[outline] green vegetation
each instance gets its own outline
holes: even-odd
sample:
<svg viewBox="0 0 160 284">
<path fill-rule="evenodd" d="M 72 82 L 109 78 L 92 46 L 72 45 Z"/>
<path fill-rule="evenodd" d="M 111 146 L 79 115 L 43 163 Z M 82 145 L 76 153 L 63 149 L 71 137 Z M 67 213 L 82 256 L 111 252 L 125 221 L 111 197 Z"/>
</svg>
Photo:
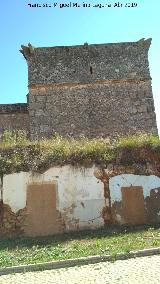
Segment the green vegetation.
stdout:
<svg viewBox="0 0 160 284">
<path fill-rule="evenodd" d="M 155 247 L 160 246 L 160 228 L 146 226 L 128 227 L 117 227 L 113 226 L 109 228 L 92 231 L 84 231 L 66 234 L 50 237 L 28 238 L 20 237 L 22 238 L 0 240 L 0 267 L 12 266 L 15 265 L 35 263 L 80 257 L 94 255 L 105 255 L 109 254 L 114 256 L 118 253 L 123 252 L 129 252 L 133 250 Z"/>
<path fill-rule="evenodd" d="M 133 135 L 135 136 L 122 137 L 116 141 L 116 146 L 121 148 L 128 147 L 133 148 L 138 147 L 142 147 L 146 146 L 155 147 L 160 146 L 160 141 L 158 136 L 148 135 Z"/>
<path fill-rule="evenodd" d="M 148 161 L 148 157 L 146 151 L 143 151 L 143 156 L 139 154 L 141 149 L 147 149 L 155 153 L 158 159 L 160 159 L 160 139 L 156 136 L 138 135 L 126 137 L 118 138 L 115 140 L 110 141 L 109 139 L 92 139 L 82 138 L 78 140 L 71 138 L 63 138 L 58 135 L 56 135 L 50 139 L 44 139 L 40 141 L 36 141 L 32 142 L 28 140 L 26 134 L 22 131 L 9 132 L 5 131 L 1 137 L 0 144 L 0 174 L 11 173 L 13 172 L 34 170 L 35 171 L 43 171 L 51 166 L 68 164 L 84 166 L 88 166 L 94 163 L 105 166 L 109 163 L 123 163 L 132 164 L 136 162 L 144 162 Z"/>
</svg>

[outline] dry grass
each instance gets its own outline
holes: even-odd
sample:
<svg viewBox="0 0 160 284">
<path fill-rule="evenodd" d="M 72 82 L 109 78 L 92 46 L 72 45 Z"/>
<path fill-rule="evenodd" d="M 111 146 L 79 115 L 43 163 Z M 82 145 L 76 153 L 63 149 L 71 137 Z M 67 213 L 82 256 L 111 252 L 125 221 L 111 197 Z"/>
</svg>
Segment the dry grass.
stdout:
<svg viewBox="0 0 160 284">
<path fill-rule="evenodd" d="M 22 131 L 11 132 L 5 131 L 1 138 L 0 147 L 0 174 L 22 171 L 27 171 L 31 170 L 38 171 L 43 171 L 51 166 L 69 164 L 76 165 L 74 166 L 81 165 L 88 166 L 94 163 L 106 166 L 111 162 L 116 162 L 116 159 L 120 152 L 125 150 L 130 151 L 139 148 L 147 147 L 153 151 L 158 155 L 160 154 L 160 141 L 157 136 L 139 135 L 118 138 L 117 140 L 111 141 L 108 139 L 96 138 L 98 139 L 92 139 L 82 138 L 78 140 L 71 138 L 63 138 L 57 135 L 50 139 L 46 139 L 39 141 L 32 142 L 28 140 L 26 134 Z"/>
</svg>

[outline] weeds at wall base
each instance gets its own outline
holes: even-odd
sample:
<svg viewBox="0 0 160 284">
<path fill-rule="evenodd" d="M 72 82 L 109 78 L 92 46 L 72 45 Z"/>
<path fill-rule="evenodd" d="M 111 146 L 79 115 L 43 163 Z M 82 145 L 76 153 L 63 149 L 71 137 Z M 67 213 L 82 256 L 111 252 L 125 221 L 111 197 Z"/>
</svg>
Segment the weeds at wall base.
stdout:
<svg viewBox="0 0 160 284">
<path fill-rule="evenodd" d="M 14 131 L 12 132 L 6 131 L 1 135 L 0 146 L 0 174 L 1 178 L 5 174 L 23 171 L 34 171 L 43 172 L 52 166 L 62 166 L 68 164 L 75 166 L 90 166 L 93 164 L 99 165 L 104 168 L 110 163 L 116 164 L 131 165 L 135 163 L 144 164 L 151 161 L 151 156 L 155 156 L 158 162 L 160 159 L 160 141 L 158 137 L 144 134 L 138 134 L 134 136 L 122 137 L 112 140 L 102 138 L 90 139 L 84 137 L 78 140 L 71 138 L 63 138 L 57 134 L 52 138 L 39 141 L 29 141 L 27 138 L 27 134 L 23 131 Z"/>
</svg>

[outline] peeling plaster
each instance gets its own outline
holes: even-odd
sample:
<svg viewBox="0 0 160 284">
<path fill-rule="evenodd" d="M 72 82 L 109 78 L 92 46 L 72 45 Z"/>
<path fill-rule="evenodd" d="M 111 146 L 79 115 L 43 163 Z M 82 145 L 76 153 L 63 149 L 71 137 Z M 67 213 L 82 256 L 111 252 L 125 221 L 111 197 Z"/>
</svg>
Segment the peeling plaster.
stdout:
<svg viewBox="0 0 160 284">
<path fill-rule="evenodd" d="M 88 168 L 77 168 L 67 165 L 67 166 L 51 168 L 42 174 L 33 172 L 21 172 L 3 176 L 3 201 L 5 205 L 10 207 L 11 211 L 15 214 L 18 214 L 19 210 L 27 208 L 27 202 L 26 198 L 28 185 L 35 184 L 57 183 L 56 203 L 56 207 L 61 217 L 61 224 L 66 231 L 89 228 L 96 228 L 101 227 L 105 224 L 116 223 L 122 224 L 125 223 L 122 212 L 121 203 L 122 198 L 121 193 L 121 187 L 140 186 L 143 188 L 147 218 L 153 222 L 158 222 L 160 214 L 159 207 L 159 203 L 155 203 L 160 185 L 160 178 L 154 175 L 149 176 L 132 174 L 120 174 L 109 178 L 110 175 L 116 174 L 119 171 L 119 167 L 114 172 L 107 169 L 105 170 L 100 169 L 95 166 Z M 122 168 L 121 171 L 126 169 Z"/>
<path fill-rule="evenodd" d="M 154 175 L 148 176 L 143 175 L 125 174 L 120 174 L 122 175 L 115 176 L 111 178 L 110 177 L 109 184 L 111 199 L 111 204 L 112 204 L 117 201 L 118 202 L 122 200 L 121 187 L 140 186 L 142 186 L 143 190 L 144 199 L 148 196 L 150 196 L 150 191 L 155 188 L 160 187 L 160 178 Z"/>
<path fill-rule="evenodd" d="M 22 172 L 8 175 L 4 176 L 3 182 L 4 192 L 3 200 L 5 204 L 9 205 L 14 213 L 21 209 L 25 208 L 26 204 L 26 198 L 27 186 L 30 184 L 37 183 L 56 182 L 58 186 L 57 195 L 57 202 L 56 206 L 58 211 L 61 212 L 63 218 L 65 223 L 66 228 L 70 229 L 71 226 L 77 228 L 77 223 L 80 228 L 98 227 L 104 225 L 104 221 L 101 215 L 101 212 L 104 205 L 104 199 L 103 184 L 100 180 L 97 184 L 97 178 L 94 176 L 95 166 L 88 168 L 77 168 L 70 166 L 65 166 L 61 167 L 57 167 L 51 168 L 42 174 L 29 172 Z M 73 208 L 72 212 L 70 212 L 65 208 Z"/>
<path fill-rule="evenodd" d="M 28 184 L 30 179 L 31 173 L 25 172 L 19 172 L 21 173 L 17 173 L 6 175 L 3 178 L 3 203 L 9 205 L 11 209 L 14 213 L 18 212 L 19 210 L 25 208 L 26 204 L 26 194 L 27 184 Z"/>
</svg>

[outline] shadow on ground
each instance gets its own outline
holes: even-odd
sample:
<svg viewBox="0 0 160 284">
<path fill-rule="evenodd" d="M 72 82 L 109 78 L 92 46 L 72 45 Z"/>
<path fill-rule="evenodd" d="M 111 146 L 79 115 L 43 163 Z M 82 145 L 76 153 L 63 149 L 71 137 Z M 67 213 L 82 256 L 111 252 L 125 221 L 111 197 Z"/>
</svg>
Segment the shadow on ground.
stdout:
<svg viewBox="0 0 160 284">
<path fill-rule="evenodd" d="M 93 230 L 78 231 L 74 232 L 66 233 L 60 235 L 44 237 L 15 237 L 4 239 L 6 238 L 1 238 L 0 241 L 0 250 L 7 249 L 5 248 L 11 249 L 15 249 L 16 247 L 21 248 L 26 247 L 24 248 L 29 248 L 37 245 L 38 243 L 39 248 L 48 246 L 53 245 L 55 246 L 64 242 L 74 240 L 85 240 L 97 238 L 105 238 L 103 237 L 109 238 L 115 236 L 139 232 L 146 231 L 150 228 L 152 228 L 152 230 L 160 228 L 160 224 L 152 225 L 154 224 L 150 225 L 146 225 L 128 226 L 124 225 L 120 226 L 112 225 L 99 229 Z"/>
</svg>

